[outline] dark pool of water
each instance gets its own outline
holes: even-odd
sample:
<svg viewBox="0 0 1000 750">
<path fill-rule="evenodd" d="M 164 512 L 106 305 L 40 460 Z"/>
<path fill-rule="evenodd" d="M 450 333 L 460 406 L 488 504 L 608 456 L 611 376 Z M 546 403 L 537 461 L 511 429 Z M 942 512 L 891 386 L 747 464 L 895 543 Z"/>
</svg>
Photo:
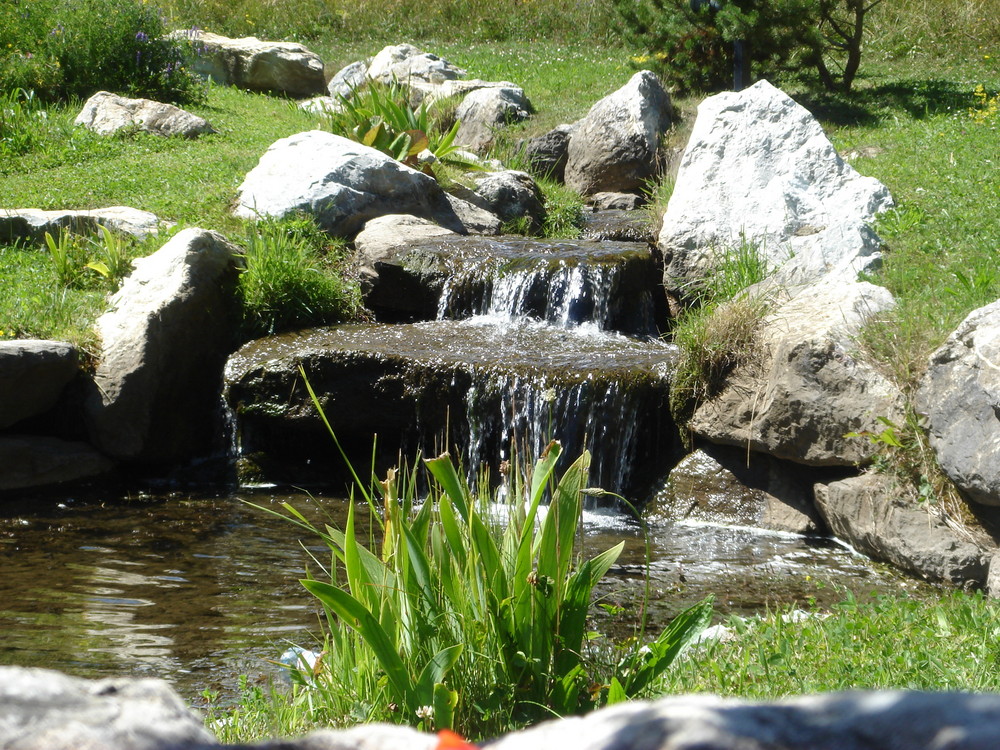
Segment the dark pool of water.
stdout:
<svg viewBox="0 0 1000 750">
<path fill-rule="evenodd" d="M 53 500 L 26 500 L 0 504 L 0 664 L 47 667 L 90 678 L 124 674 L 166 678 L 189 700 L 197 702 L 203 690 L 213 690 L 229 700 L 237 694 L 240 674 L 254 682 L 278 673 L 272 662 L 292 643 L 313 646 L 322 629 L 319 610 L 297 582 L 311 563 L 308 551 L 323 561 L 325 550 L 296 527 L 246 503 L 251 502 L 275 510 L 288 501 L 316 520 L 328 512 L 336 525 L 343 516 L 346 500 L 269 488 L 222 495 L 205 492 L 126 498 L 90 495 Z M 720 611 L 746 614 L 787 603 L 826 605 L 841 600 L 848 589 L 859 596 L 911 588 L 917 585 L 872 564 L 836 543 L 746 529 L 675 524 L 653 528 L 650 546 L 652 571 L 649 600 L 654 626 L 708 593 L 715 593 Z M 617 603 L 634 616 L 645 593 L 643 578 L 646 545 L 638 527 L 617 515 L 587 515 L 585 541 L 590 555 L 624 539 L 627 550 L 599 590 L 606 602 Z M 605 624 L 611 630 L 617 625 L 608 614 Z"/>
</svg>

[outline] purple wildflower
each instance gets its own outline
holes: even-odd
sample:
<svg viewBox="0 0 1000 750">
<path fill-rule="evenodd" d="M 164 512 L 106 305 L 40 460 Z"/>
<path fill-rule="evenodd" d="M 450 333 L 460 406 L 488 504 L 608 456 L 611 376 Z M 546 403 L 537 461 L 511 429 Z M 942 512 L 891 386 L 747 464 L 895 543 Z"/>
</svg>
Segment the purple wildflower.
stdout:
<svg viewBox="0 0 1000 750">
<path fill-rule="evenodd" d="M 140 30 L 136 33 L 135 38 L 137 40 L 144 43 L 148 41 L 148 35 L 144 32 Z"/>
</svg>

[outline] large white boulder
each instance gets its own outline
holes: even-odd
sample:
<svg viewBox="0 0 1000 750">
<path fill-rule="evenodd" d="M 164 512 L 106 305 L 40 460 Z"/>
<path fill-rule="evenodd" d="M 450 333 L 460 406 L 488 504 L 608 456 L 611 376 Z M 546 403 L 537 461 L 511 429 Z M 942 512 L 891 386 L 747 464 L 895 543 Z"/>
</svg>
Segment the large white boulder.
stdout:
<svg viewBox="0 0 1000 750">
<path fill-rule="evenodd" d="M 830 280 L 776 306 L 763 320 L 756 357 L 730 374 L 719 394 L 697 407 L 687 427 L 695 434 L 714 443 L 737 446 L 808 465 L 859 465 L 870 460 L 875 448 L 868 439 L 847 437 L 848 433 L 880 432 L 885 428 L 879 417 L 900 424 L 903 418 L 903 397 L 896 387 L 857 354 L 856 335 L 870 316 L 894 306 L 892 295 L 884 288 L 864 282 L 841 282 Z"/>
<path fill-rule="evenodd" d="M 675 292 L 706 274 L 721 251 L 739 248 L 742 242 L 754 243 L 773 269 L 787 265 L 781 284 L 807 284 L 833 272 L 852 280 L 880 260 L 881 241 L 867 225 L 877 213 L 891 207 L 892 199 L 887 188 L 875 179 L 862 176 L 840 158 L 816 119 L 804 108 L 765 80 L 742 91 L 715 95 L 702 102 L 677 175 L 675 187 L 664 216 L 659 241 L 666 263 L 665 286 Z"/>
<path fill-rule="evenodd" d="M 127 98 L 105 91 L 98 91 L 86 101 L 74 124 L 85 127 L 101 135 L 108 135 L 131 127 L 157 135 L 193 138 L 203 134 L 216 132 L 209 122 L 205 119 L 172 105 L 141 98 L 137 99 Z"/>
<path fill-rule="evenodd" d="M 216 425 L 225 356 L 234 344 L 235 300 L 234 290 L 239 267 L 240 250 L 215 232 L 192 228 L 183 230 L 152 255 L 134 261 L 135 269 L 110 300 L 108 310 L 96 321 L 102 349 L 94 380 L 96 387 L 85 408 L 92 443 L 113 458 L 151 464 L 175 463 L 207 454 L 217 436 Z"/>
<path fill-rule="evenodd" d="M 626 85 L 594 104 L 584 119 L 577 124 L 570 137 L 565 175 L 566 185 L 585 195 L 606 191 L 615 192 L 637 191 L 643 188 L 656 171 L 656 155 L 662 133 L 670 126 L 672 111 L 670 98 L 655 75 L 649 71 L 640 71 L 633 76 Z"/>
<path fill-rule="evenodd" d="M 942 468 L 957 486 L 976 502 L 1000 507 L 1000 300 L 972 312 L 933 355 L 915 398 L 915 408 L 926 417 L 930 443 Z"/>
<path fill-rule="evenodd" d="M 222 85 L 230 85 L 254 91 L 284 93 L 294 96 L 307 97 L 325 93 L 324 63 L 320 57 L 301 44 L 290 42 L 263 41 L 255 37 L 233 39 L 213 33 L 198 32 L 191 41 L 198 51 L 193 64 L 194 70 Z M 189 32 L 179 31 L 174 36 L 190 38 Z"/>
<path fill-rule="evenodd" d="M 314 217 L 319 226 L 334 235 L 353 237 L 367 221 L 381 215 L 405 213 L 428 219 L 456 232 L 497 233 L 500 220 L 481 209 L 449 196 L 432 177 L 406 166 L 378 150 L 326 131 L 307 131 L 273 143 L 240 185 L 235 215 L 247 218 L 263 216 L 280 217 L 296 212 L 304 212 Z"/>
</svg>

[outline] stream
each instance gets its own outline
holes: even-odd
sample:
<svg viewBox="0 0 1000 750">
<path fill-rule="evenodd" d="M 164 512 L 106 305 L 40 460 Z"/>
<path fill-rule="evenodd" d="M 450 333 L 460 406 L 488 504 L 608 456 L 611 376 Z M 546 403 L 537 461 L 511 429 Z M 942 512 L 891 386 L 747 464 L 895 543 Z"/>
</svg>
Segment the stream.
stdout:
<svg viewBox="0 0 1000 750">
<path fill-rule="evenodd" d="M 90 489 L 61 494 L 23 492 L 0 503 L 0 663 L 52 668 L 89 678 L 117 675 L 157 676 L 168 680 L 195 705 L 207 689 L 226 702 L 237 699 L 242 678 L 254 684 L 279 676 L 275 662 L 291 644 L 315 648 L 322 638 L 321 610 L 297 581 L 329 553 L 289 522 L 270 514 L 288 502 L 311 519 L 343 528 L 347 504 L 330 472 L 340 462 L 301 380 L 305 371 L 339 439 L 361 458 L 375 461 L 374 434 L 389 463 L 437 452 L 441 443 L 464 459 L 468 471 L 538 454 L 555 436 L 571 461 L 585 449 L 594 453 L 590 482 L 639 506 L 657 491 L 682 453 L 680 436 L 666 406 L 676 348 L 658 338 L 666 323 L 659 269 L 645 243 L 555 243 L 518 239 L 458 238 L 459 246 L 426 248 L 421 268 L 447 268 L 406 279 L 407 267 L 394 272 L 405 284 L 380 290 L 383 305 L 393 304 L 424 277 L 436 283 L 416 296 L 439 300 L 426 318 L 407 322 L 358 324 L 289 333 L 250 342 L 228 360 L 226 394 L 244 462 L 256 466 L 258 486 L 218 489 L 135 491 Z M 595 627 L 612 634 L 631 632 L 645 603 L 655 632 L 682 609 L 714 593 L 717 615 L 753 615 L 785 605 L 828 607 L 851 593 L 856 599 L 921 587 L 829 539 L 687 520 L 659 521 L 648 533 L 621 508 L 592 508 L 585 513 L 580 545 L 589 557 L 624 540 L 626 550 L 597 590 L 602 603 L 616 606 L 594 609 Z M 314 494 L 289 488 L 310 481 Z"/>
<path fill-rule="evenodd" d="M 62 498 L 38 497 L 3 506 L 0 518 L 0 663 L 51 668 L 87 678 L 126 675 L 166 678 L 189 701 L 199 704 L 204 690 L 216 692 L 223 703 L 237 699 L 242 675 L 253 685 L 279 676 L 280 669 L 273 664 L 290 644 L 316 647 L 322 632 L 319 608 L 297 582 L 311 563 L 304 547 L 323 560 L 324 548 L 291 524 L 249 504 L 275 510 L 287 501 L 311 518 L 342 525 L 348 501 L 336 497 L 278 488 L 247 488 L 232 492 L 176 492 L 119 497 L 93 490 Z M 717 596 L 717 613 L 750 615 L 784 604 L 827 606 L 842 600 L 849 589 L 857 598 L 921 587 L 829 540 L 712 524 L 676 523 L 653 527 L 651 535 L 651 627 L 661 628 L 674 614 L 711 592 Z M 615 512 L 587 512 L 582 543 L 592 554 L 625 540 L 626 551 L 598 589 L 603 601 L 636 612 L 644 593 L 645 546 L 639 525 Z M 596 609 L 597 626 L 612 631 L 632 626 Z"/>
</svg>

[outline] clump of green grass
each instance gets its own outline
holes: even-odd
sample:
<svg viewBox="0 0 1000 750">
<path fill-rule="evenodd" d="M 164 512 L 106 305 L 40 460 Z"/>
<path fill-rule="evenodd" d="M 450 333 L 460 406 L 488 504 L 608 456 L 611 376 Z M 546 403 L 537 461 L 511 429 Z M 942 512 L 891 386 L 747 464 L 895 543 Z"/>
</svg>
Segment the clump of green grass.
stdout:
<svg viewBox="0 0 1000 750">
<path fill-rule="evenodd" d="M 242 335 L 245 339 L 304 327 L 341 322 L 355 316 L 361 308 L 359 287 L 345 276 L 345 243 L 328 238 L 311 220 L 303 216 L 280 220 L 267 219 L 248 225 L 245 244 L 245 270 L 240 275 L 238 290 L 242 308 Z"/>
<path fill-rule="evenodd" d="M 767 272 L 767 261 L 757 245 L 744 239 L 738 248 L 728 248 L 716 253 L 715 264 L 708 274 L 691 287 L 689 306 L 677 317 L 673 331 L 673 340 L 680 350 L 671 383 L 670 408 L 677 425 L 685 425 L 699 405 L 719 393 L 728 374 L 737 367 L 752 362 L 758 355 L 758 333 L 768 308 L 766 298 L 743 293 L 748 287 L 763 280 Z"/>
</svg>

